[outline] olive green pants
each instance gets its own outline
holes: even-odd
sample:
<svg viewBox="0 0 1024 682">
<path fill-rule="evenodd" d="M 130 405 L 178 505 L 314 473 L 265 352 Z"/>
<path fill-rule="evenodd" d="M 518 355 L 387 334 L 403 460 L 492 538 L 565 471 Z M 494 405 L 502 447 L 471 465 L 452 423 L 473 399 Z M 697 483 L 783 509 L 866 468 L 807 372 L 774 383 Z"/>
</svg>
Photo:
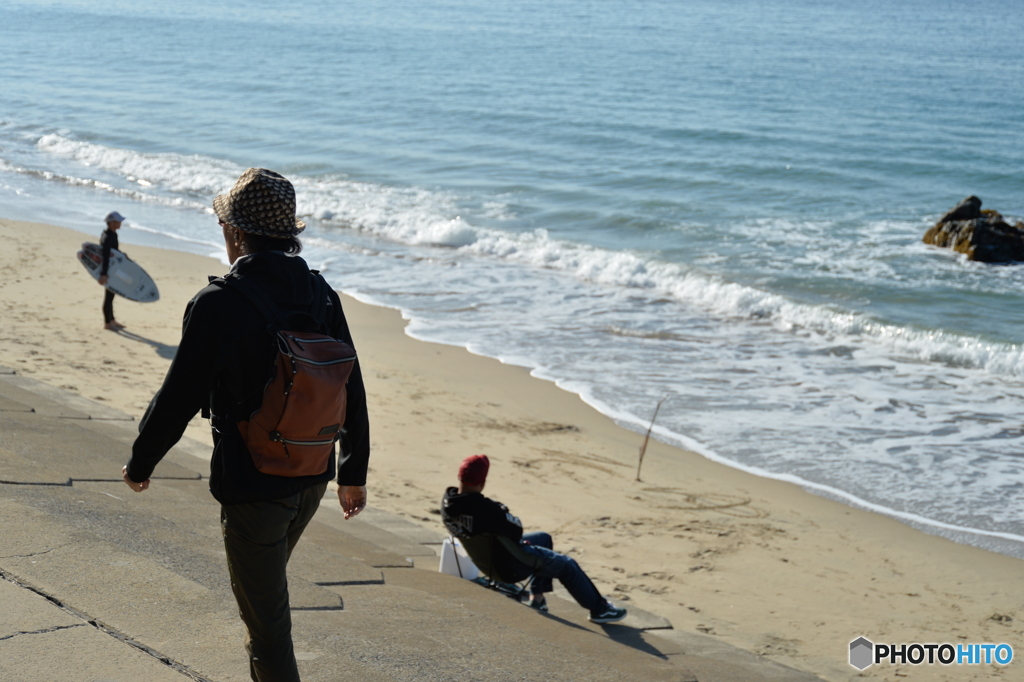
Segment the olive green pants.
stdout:
<svg viewBox="0 0 1024 682">
<path fill-rule="evenodd" d="M 221 506 L 221 521 L 231 585 L 247 632 L 245 645 L 250 661 L 250 674 L 253 682 L 299 682 L 291 634 L 291 623 L 286 568 L 291 552 L 318 508 L 327 486 L 323 483 L 312 486 L 301 493 L 277 500 Z"/>
</svg>

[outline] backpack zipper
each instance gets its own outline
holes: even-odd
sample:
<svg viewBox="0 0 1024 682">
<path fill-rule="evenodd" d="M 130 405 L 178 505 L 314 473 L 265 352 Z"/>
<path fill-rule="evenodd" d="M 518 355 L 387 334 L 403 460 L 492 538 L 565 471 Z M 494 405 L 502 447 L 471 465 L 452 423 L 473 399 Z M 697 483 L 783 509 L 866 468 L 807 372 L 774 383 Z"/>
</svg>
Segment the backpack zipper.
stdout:
<svg viewBox="0 0 1024 682">
<path fill-rule="evenodd" d="M 325 440 L 311 441 L 302 441 L 284 438 L 279 432 L 276 431 L 269 434 L 269 440 L 282 443 L 286 445 L 313 446 L 327 445 L 335 443 L 336 438 L 333 437 Z"/>
<path fill-rule="evenodd" d="M 326 361 L 316 361 L 292 355 L 288 356 L 293 360 L 307 364 L 319 366 L 326 366 L 354 361 L 357 356 L 355 355 L 349 357 Z"/>
<path fill-rule="evenodd" d="M 294 340 L 301 343 L 318 343 L 335 342 L 339 340 L 332 338 L 312 339 L 306 339 L 290 335 L 285 335 L 290 339 Z"/>
</svg>

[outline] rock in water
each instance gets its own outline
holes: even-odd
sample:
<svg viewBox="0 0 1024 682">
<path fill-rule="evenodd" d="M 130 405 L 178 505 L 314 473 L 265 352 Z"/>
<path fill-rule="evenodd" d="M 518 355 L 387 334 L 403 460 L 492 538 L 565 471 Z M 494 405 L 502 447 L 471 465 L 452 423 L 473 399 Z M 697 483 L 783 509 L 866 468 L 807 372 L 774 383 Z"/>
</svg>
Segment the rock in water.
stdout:
<svg viewBox="0 0 1024 682">
<path fill-rule="evenodd" d="M 923 237 L 925 243 L 952 249 L 967 256 L 971 260 L 988 263 L 1024 262 L 1024 222 L 1018 221 L 1011 225 L 998 212 L 991 210 L 981 210 L 982 201 L 973 195 L 966 198 L 942 217 Z"/>
</svg>

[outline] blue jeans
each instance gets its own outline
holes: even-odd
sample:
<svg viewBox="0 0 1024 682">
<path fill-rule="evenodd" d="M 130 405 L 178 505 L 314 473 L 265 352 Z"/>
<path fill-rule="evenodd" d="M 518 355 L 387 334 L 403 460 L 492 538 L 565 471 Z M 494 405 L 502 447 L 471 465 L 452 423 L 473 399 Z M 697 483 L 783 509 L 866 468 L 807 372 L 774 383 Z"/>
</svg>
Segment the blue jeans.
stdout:
<svg viewBox="0 0 1024 682">
<path fill-rule="evenodd" d="M 597 611 L 603 608 L 606 602 L 592 582 L 574 559 L 563 554 L 553 551 L 553 541 L 549 534 L 542 532 L 523 534 L 521 549 L 527 553 L 543 561 L 541 568 L 536 572 L 531 588 L 533 595 L 552 591 L 552 579 L 557 578 L 583 608 L 593 611 Z"/>
</svg>

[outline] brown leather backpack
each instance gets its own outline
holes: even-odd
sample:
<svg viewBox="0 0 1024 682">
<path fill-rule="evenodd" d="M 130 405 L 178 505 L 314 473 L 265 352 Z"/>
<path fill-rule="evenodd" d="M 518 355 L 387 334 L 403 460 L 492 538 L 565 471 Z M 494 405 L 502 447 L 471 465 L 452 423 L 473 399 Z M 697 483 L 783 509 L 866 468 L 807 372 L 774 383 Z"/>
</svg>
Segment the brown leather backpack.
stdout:
<svg viewBox="0 0 1024 682">
<path fill-rule="evenodd" d="M 224 284 L 245 295 L 268 321 L 268 332 L 273 334 L 277 349 L 272 374 L 264 390 L 261 405 L 246 420 L 237 422 L 238 429 L 257 469 L 264 473 L 287 477 L 318 475 L 326 471 L 336 442 L 341 436 L 346 414 L 347 398 L 346 385 L 355 363 L 356 353 L 351 346 L 325 333 L 327 286 L 318 272 L 311 271 L 314 281 L 313 311 L 281 311 L 261 288 L 245 277 L 233 274 L 223 279 Z M 296 325 L 318 331 L 289 331 L 297 317 L 305 324 Z"/>
</svg>

